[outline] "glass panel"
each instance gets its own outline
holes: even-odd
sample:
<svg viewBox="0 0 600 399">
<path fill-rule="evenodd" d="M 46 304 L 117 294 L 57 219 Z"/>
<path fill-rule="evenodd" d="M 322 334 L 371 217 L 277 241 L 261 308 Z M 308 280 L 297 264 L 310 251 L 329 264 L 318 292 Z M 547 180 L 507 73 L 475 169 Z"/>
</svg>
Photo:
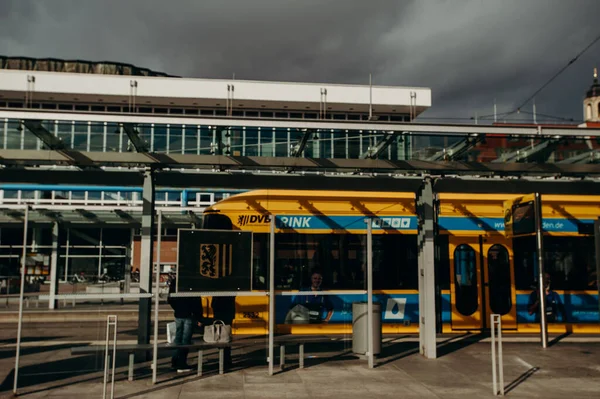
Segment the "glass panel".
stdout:
<svg viewBox="0 0 600 399">
<path fill-rule="evenodd" d="M 19 122 L 10 121 L 7 125 L 6 140 L 6 149 L 21 149 L 21 127 Z"/>
<path fill-rule="evenodd" d="M 281 233 L 276 235 L 276 260 L 275 269 L 277 289 L 301 289 L 305 287 L 310 287 L 312 271 L 317 269 L 321 272 L 323 279 L 323 289 L 341 289 L 364 288 L 364 272 L 366 263 L 365 254 L 365 236 L 343 235 Z"/>
<path fill-rule="evenodd" d="M 370 131 L 363 131 L 362 136 L 362 153 L 366 152 L 372 147 L 376 144 L 375 141 L 374 133 Z"/>
<path fill-rule="evenodd" d="M 106 142 L 106 151 L 111 152 L 120 152 L 121 128 L 118 124 L 114 123 L 108 123 L 106 129 L 107 133 Z"/>
<path fill-rule="evenodd" d="M 275 156 L 280 157 L 287 157 L 289 154 L 288 147 L 288 133 L 289 129 L 276 129 L 275 134 Z"/>
<path fill-rule="evenodd" d="M 98 201 L 101 200 L 102 196 L 102 193 L 98 191 L 89 191 L 87 192 L 88 198 L 88 200 Z"/>
<path fill-rule="evenodd" d="M 185 126 L 185 141 L 184 139 L 185 148 L 184 153 L 189 154 L 198 154 L 198 130 L 197 126 Z"/>
<path fill-rule="evenodd" d="M 76 257 L 70 256 L 69 259 L 68 275 L 70 276 L 77 275 L 81 280 L 86 279 L 92 276 L 96 276 L 98 273 L 99 260 L 98 256 L 94 257 Z"/>
<path fill-rule="evenodd" d="M 590 236 L 585 237 L 544 237 L 544 247 L 545 255 L 544 260 L 545 271 L 551 275 L 552 289 L 575 290 L 592 290 L 597 289 L 595 258 L 594 238 Z"/>
<path fill-rule="evenodd" d="M 323 132 L 319 133 L 319 158 L 332 158 L 332 143 L 333 135 L 330 130 L 329 132 Z"/>
<path fill-rule="evenodd" d="M 74 129 L 74 140 L 73 149 L 84 151 L 88 150 L 87 149 L 88 132 L 89 126 L 87 122 L 75 122 Z"/>
<path fill-rule="evenodd" d="M 273 132 L 272 128 L 265 128 L 260 130 L 260 156 L 273 156 L 274 154 Z"/>
<path fill-rule="evenodd" d="M 99 245 L 100 235 L 100 229 L 70 229 L 70 246 L 77 246 L 79 245 L 88 247 L 91 246 L 96 247 Z M 95 252 L 98 253 L 98 251 Z"/>
<path fill-rule="evenodd" d="M 169 153 L 182 153 L 182 125 L 170 125 L 169 132 Z"/>
<path fill-rule="evenodd" d="M 108 283 L 113 282 L 124 280 L 125 274 L 125 266 L 128 258 L 120 257 L 107 257 L 103 256 L 101 260 L 101 268 L 102 282 Z"/>
<path fill-rule="evenodd" d="M 167 145 L 167 130 L 166 125 L 156 124 L 154 127 L 154 147 L 153 151 L 159 153 L 165 153 Z"/>
<path fill-rule="evenodd" d="M 57 131 L 58 136 L 64 143 L 68 148 L 72 148 L 73 144 L 72 142 L 73 124 L 70 122 L 59 122 L 58 125 L 58 133 Z"/>
<path fill-rule="evenodd" d="M 504 315 L 510 312 L 512 307 L 511 286 L 511 279 L 509 253 L 506 248 L 501 245 L 497 244 L 489 249 L 487 254 L 488 270 L 489 301 L 492 312 L 497 314 Z"/>
<path fill-rule="evenodd" d="M 347 158 L 346 152 L 347 150 L 347 133 L 345 132 L 336 131 L 333 135 L 334 145 L 334 149 L 333 158 Z"/>
<path fill-rule="evenodd" d="M 104 151 L 104 135 L 105 127 L 103 123 L 93 123 L 90 127 L 91 131 L 90 144 L 90 151 Z"/>
<path fill-rule="evenodd" d="M 201 140 L 200 145 L 200 154 L 206 155 L 210 155 L 211 153 L 211 144 L 213 141 L 213 130 L 205 126 L 204 126 L 200 128 L 200 136 Z"/>
<path fill-rule="evenodd" d="M 349 131 L 348 134 L 348 158 L 353 159 L 358 159 L 360 155 L 360 133 L 356 131 Z"/>
<path fill-rule="evenodd" d="M 224 155 L 240 156 L 242 155 L 243 139 L 243 130 L 240 128 L 233 128 L 229 130 L 230 138 L 230 153 Z"/>
<path fill-rule="evenodd" d="M 462 315 L 468 316 L 472 314 L 477 310 L 478 306 L 477 276 L 476 263 L 476 253 L 470 246 L 463 244 L 454 249 L 455 290 L 456 308 Z"/>
<path fill-rule="evenodd" d="M 39 139 L 28 129 L 24 126 L 23 125 L 24 134 L 23 149 L 37 149 L 38 147 L 38 143 Z"/>
<path fill-rule="evenodd" d="M 418 265 L 416 249 L 417 247 L 417 235 L 391 234 L 373 235 L 373 285 L 374 289 L 418 289 Z M 349 248 L 348 250 L 349 254 L 353 248 Z M 345 247 L 339 250 L 346 251 Z M 366 243 L 361 248 L 366 248 Z"/>
<path fill-rule="evenodd" d="M 149 148 L 152 141 L 152 134 L 153 126 L 150 124 L 146 125 L 138 125 L 137 130 L 140 138 L 146 143 Z M 123 145 L 123 151 L 127 150 L 130 151 L 134 151 L 133 144 L 130 143 L 127 135 L 125 131 L 121 128 L 121 133 Z"/>
<path fill-rule="evenodd" d="M 257 128 L 247 128 L 245 132 L 246 132 L 245 145 L 245 156 L 258 156 L 259 132 Z"/>
<path fill-rule="evenodd" d="M 450 289 L 450 271 L 449 240 L 447 235 L 438 235 L 436 238 L 435 247 L 436 285 L 442 290 L 446 290 Z"/>
</svg>

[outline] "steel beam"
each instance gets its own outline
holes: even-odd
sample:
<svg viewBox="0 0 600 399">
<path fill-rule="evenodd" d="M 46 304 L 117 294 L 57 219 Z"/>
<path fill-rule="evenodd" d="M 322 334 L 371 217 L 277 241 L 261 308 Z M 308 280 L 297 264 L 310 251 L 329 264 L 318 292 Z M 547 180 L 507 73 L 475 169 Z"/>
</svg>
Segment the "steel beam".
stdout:
<svg viewBox="0 0 600 399">
<path fill-rule="evenodd" d="M 91 166 L 104 169 L 96 174 L 98 180 L 85 180 L 78 183 L 88 185 L 92 182 L 102 185 L 112 185 L 116 184 L 102 181 L 111 181 L 100 174 L 127 168 L 118 173 L 129 173 L 137 168 L 139 172 L 147 167 L 164 170 L 188 170 L 193 173 L 203 172 L 216 173 L 255 173 L 276 175 L 282 173 L 304 175 L 309 174 L 360 175 L 361 172 L 373 176 L 397 174 L 463 175 L 499 175 L 503 176 L 540 175 L 588 177 L 592 175 L 600 175 L 600 164 L 575 164 L 503 162 L 482 163 L 482 162 L 434 161 L 416 160 L 400 161 L 377 159 L 346 159 L 259 157 L 197 155 L 187 154 L 152 154 L 69 151 L 69 157 L 57 152 L 48 151 L 43 153 L 31 150 L 0 150 L 0 164 L 6 166 L 0 173 L 12 167 L 18 167 L 24 170 L 51 168 L 58 172 L 57 166 L 74 164 L 78 166 Z M 539 157 L 544 151 L 540 150 L 525 150 L 516 158 L 511 158 L 518 162 L 535 156 Z M 38 182 L 43 180 L 26 180 L 23 175 L 17 180 L 2 180 L 7 183 L 22 182 Z M 551 148 L 547 147 L 546 153 L 551 152 Z M 508 155 L 501 159 L 508 159 Z"/>
<path fill-rule="evenodd" d="M 63 141 L 58 137 L 48 131 L 42 124 L 42 120 L 24 120 L 24 124 L 26 128 L 43 142 L 49 149 L 54 150 L 61 150 L 65 149 L 65 145 Z"/>
<path fill-rule="evenodd" d="M 158 118 L 154 115 L 101 114 L 89 113 L 75 113 L 38 110 L 14 109 L 16 110 L 0 110 L 0 118 L 23 120 L 27 119 L 42 120 L 99 122 L 144 124 L 148 125 L 159 122 L 164 124 L 201 125 L 226 128 L 240 126 L 253 127 L 303 129 L 348 130 L 410 132 L 414 134 L 425 133 L 433 135 L 451 135 L 493 134 L 534 137 L 553 136 L 600 136 L 600 129 L 596 128 L 560 127 L 545 127 L 537 125 L 529 127 L 461 124 L 436 124 L 391 122 L 385 123 L 373 121 L 295 120 L 273 119 L 256 119 L 229 117 L 215 118 L 206 118 L 195 116 L 162 117 Z"/>
<path fill-rule="evenodd" d="M 364 153 L 360 155 L 359 159 L 377 159 L 380 154 L 392 143 L 400 136 L 406 132 L 389 132 L 384 134 L 384 136 L 378 144 L 374 147 L 368 149 Z M 400 140 L 404 140 L 401 137 Z"/>
<path fill-rule="evenodd" d="M 311 135 L 315 133 L 315 131 L 310 129 L 299 129 L 304 132 L 302 136 L 296 145 L 291 149 L 291 156 L 294 157 L 300 157 L 304 151 L 307 144 L 309 140 Z"/>
<path fill-rule="evenodd" d="M 129 139 L 138 153 L 145 153 L 149 152 L 150 148 L 149 144 L 139 136 L 139 132 L 136 129 L 135 125 L 132 123 L 123 123 L 123 129 L 126 133 Z"/>
<path fill-rule="evenodd" d="M 596 150 L 591 150 L 556 162 L 558 164 L 576 164 L 595 163 L 600 161 L 600 151 Z"/>
<path fill-rule="evenodd" d="M 422 179 L 416 176 L 388 176 L 358 175 L 294 174 L 193 172 L 167 171 L 156 172 L 156 187 L 177 187 L 196 188 L 211 187 L 217 189 L 304 189 L 342 191 L 377 191 L 416 192 L 421 183 Z M 434 183 L 436 192 L 493 193 L 510 193 L 521 194 L 535 191 L 544 194 L 577 194 L 600 195 L 600 180 L 594 179 L 592 175 L 600 173 L 600 165 L 562 165 L 576 167 L 585 179 L 554 178 L 550 179 L 483 177 L 436 177 Z M 74 185 L 88 185 L 92 182 L 97 185 L 115 186 L 113 185 L 142 187 L 144 173 L 135 170 L 106 172 L 47 169 L 38 168 L 32 169 L 5 168 L 0 170 L 0 181 L 8 183 L 38 183 L 42 181 L 55 184 Z M 560 168 L 556 165 L 547 165 L 548 169 L 540 168 L 536 165 L 516 164 L 514 171 L 527 172 L 532 175 L 541 172 L 551 173 L 560 176 L 569 176 L 565 169 Z M 48 208 L 60 210 L 61 206 L 48 206 Z M 91 210 L 97 207 L 86 207 Z"/>
<path fill-rule="evenodd" d="M 467 137 L 456 143 L 448 148 L 443 149 L 427 159 L 429 161 L 455 160 L 457 158 L 468 152 L 469 150 L 485 140 L 485 136 L 473 136 L 471 137 Z"/>
<path fill-rule="evenodd" d="M 529 147 L 520 148 L 514 151 L 502 155 L 498 158 L 490 162 L 494 163 L 506 163 L 529 162 L 545 162 L 560 143 L 560 140 L 553 139 L 544 141 Z"/>
</svg>

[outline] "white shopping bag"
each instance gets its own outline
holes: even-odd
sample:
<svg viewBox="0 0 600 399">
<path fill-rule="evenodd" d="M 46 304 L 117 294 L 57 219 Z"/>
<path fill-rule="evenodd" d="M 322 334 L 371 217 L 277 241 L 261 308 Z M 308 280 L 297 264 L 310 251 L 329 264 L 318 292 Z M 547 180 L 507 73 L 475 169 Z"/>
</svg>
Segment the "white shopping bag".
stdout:
<svg viewBox="0 0 600 399">
<path fill-rule="evenodd" d="M 176 333 L 176 323 L 174 322 L 169 322 L 171 323 L 167 323 L 167 339 L 168 343 L 173 343 L 175 339 Z"/>
</svg>

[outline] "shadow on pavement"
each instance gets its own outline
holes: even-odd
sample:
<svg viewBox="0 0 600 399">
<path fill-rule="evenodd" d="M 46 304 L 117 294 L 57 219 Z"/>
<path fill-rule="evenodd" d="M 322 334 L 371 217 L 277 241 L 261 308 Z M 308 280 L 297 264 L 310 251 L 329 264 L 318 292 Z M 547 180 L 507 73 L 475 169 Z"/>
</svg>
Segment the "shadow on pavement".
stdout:
<svg viewBox="0 0 600 399">
<path fill-rule="evenodd" d="M 48 352 L 58 350 L 69 349 L 80 346 L 87 346 L 84 344 L 77 345 L 67 344 L 62 344 L 58 345 L 54 345 L 35 347 L 29 347 L 21 348 L 20 352 L 20 356 L 23 356 Z M 16 347 L 4 350 L 0 350 L 0 359 L 14 358 L 16 353 Z"/>
<path fill-rule="evenodd" d="M 450 338 L 437 344 L 437 357 L 439 358 L 462 349 L 479 342 L 484 339 L 489 337 L 489 333 L 483 332 L 475 334 L 467 333 L 459 336 Z"/>
<path fill-rule="evenodd" d="M 21 337 L 21 343 L 30 342 L 43 341 L 56 340 L 60 339 L 67 338 L 66 336 L 37 336 L 35 337 Z M 16 344 L 17 340 L 16 336 L 15 338 L 0 339 L 0 344 Z"/>
<path fill-rule="evenodd" d="M 530 377 L 536 372 L 540 369 L 537 367 L 533 367 L 521 375 L 516 379 L 508 385 L 505 388 L 505 395 L 522 383 Z"/>
<path fill-rule="evenodd" d="M 569 331 L 568 331 L 564 333 L 558 336 L 557 336 L 548 342 L 548 347 L 550 347 L 558 343 L 563 339 L 571 335 L 572 333 Z"/>
</svg>

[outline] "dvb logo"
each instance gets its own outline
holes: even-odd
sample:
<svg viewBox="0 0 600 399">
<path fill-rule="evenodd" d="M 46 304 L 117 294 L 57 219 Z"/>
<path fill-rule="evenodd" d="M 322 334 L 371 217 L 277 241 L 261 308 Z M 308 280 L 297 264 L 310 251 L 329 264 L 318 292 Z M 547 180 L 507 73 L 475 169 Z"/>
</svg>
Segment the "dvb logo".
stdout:
<svg viewBox="0 0 600 399">
<path fill-rule="evenodd" d="M 237 221 L 238 226 L 244 226 L 250 224 L 262 224 L 271 222 L 270 215 L 240 215 L 238 218 L 238 223 Z"/>
</svg>

